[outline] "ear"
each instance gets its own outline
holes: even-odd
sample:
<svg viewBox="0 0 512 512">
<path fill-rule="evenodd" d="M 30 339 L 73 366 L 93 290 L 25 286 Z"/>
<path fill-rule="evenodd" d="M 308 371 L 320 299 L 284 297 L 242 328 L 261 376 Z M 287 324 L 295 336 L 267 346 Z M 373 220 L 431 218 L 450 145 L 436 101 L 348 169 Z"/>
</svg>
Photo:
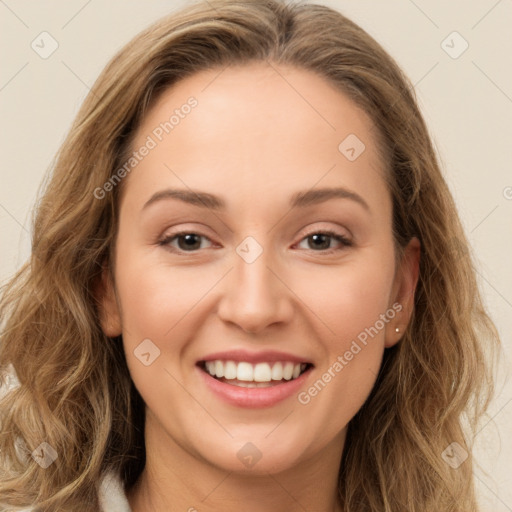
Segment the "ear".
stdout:
<svg viewBox="0 0 512 512">
<path fill-rule="evenodd" d="M 110 272 L 106 264 L 103 264 L 101 273 L 98 277 L 94 284 L 94 288 L 93 292 L 97 303 L 101 328 L 105 335 L 113 338 L 122 334 L 120 309 L 117 300 L 114 286 Z"/>
<path fill-rule="evenodd" d="M 414 308 L 415 291 L 419 275 L 420 253 L 421 246 L 418 238 L 413 237 L 408 244 L 405 250 L 396 272 L 392 290 L 390 308 L 396 311 L 395 317 L 386 325 L 385 340 L 385 347 L 388 348 L 396 344 L 402 337 L 411 319 Z M 391 306 L 396 303 L 395 309 Z M 398 327 L 399 332 L 395 331 Z"/>
</svg>

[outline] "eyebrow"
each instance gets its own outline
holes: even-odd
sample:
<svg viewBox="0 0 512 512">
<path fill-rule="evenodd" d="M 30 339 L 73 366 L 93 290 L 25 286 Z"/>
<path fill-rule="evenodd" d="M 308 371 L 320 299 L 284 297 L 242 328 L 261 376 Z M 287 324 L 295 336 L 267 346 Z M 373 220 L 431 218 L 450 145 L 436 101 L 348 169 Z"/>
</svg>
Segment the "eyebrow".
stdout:
<svg viewBox="0 0 512 512">
<path fill-rule="evenodd" d="M 155 192 L 143 206 L 142 210 L 159 201 L 170 199 L 175 199 L 192 205 L 217 211 L 226 209 L 226 202 L 221 198 L 206 192 L 182 189 L 167 189 Z M 305 191 L 300 191 L 293 194 L 290 200 L 290 207 L 293 208 L 297 207 L 302 208 L 313 205 L 319 204 L 334 198 L 348 199 L 357 203 L 370 213 L 370 208 L 366 201 L 358 194 L 345 188 L 330 188 L 312 189 Z"/>
</svg>

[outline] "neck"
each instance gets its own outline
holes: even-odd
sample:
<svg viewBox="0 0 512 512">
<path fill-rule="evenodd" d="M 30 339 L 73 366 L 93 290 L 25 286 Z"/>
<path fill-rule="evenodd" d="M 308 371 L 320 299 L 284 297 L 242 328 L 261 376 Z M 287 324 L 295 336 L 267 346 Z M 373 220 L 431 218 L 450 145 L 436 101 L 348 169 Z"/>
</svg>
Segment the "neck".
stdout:
<svg viewBox="0 0 512 512">
<path fill-rule="evenodd" d="M 342 512 L 338 496 L 338 473 L 345 436 L 345 430 L 330 443 L 312 457 L 302 459 L 292 467 L 275 473 L 263 470 L 256 472 L 257 466 L 243 472 L 215 466 L 196 453 L 192 454 L 184 449 L 169 436 L 151 428 L 151 422 L 146 422 L 146 465 L 135 485 L 126 492 L 132 512 L 143 512 L 149 510 L 156 512 L 186 511 L 191 512 L 212 512 L 220 510 L 227 512 L 239 512 L 241 505 L 247 510 L 249 502 L 251 512 L 302 512 L 306 510 L 315 510 L 319 512 Z"/>
</svg>

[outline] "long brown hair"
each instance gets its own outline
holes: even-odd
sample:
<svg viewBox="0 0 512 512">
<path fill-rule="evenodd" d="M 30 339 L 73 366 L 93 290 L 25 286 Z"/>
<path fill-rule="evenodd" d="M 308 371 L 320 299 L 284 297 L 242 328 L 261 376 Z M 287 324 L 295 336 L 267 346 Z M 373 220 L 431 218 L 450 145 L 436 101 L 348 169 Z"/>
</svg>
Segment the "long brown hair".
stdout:
<svg viewBox="0 0 512 512">
<path fill-rule="evenodd" d="M 142 118 L 161 93 L 183 78 L 201 70 L 258 61 L 290 65 L 316 72 L 344 92 L 371 117 L 378 133 L 388 170 L 389 189 L 393 200 L 393 232 L 397 248 L 403 248 L 414 235 L 421 239 L 421 262 L 413 318 L 400 343 L 386 351 L 381 370 L 371 395 L 350 423 L 341 465 L 339 493 L 346 512 L 425 512 L 430 510 L 477 512 L 470 457 L 456 471 L 443 460 L 442 452 L 455 441 L 469 453 L 478 421 L 488 405 L 493 389 L 491 358 L 486 349 L 499 346 L 497 331 L 482 305 L 468 243 L 409 82 L 393 60 L 364 30 L 336 11 L 323 6 L 267 0 L 209 0 L 162 19 L 129 42 L 106 66 L 85 100 L 59 152 L 34 216 L 31 258 L 3 289 L 0 311 L 3 333 L 0 348 L 0 365 L 4 370 L 12 363 L 21 385 L 5 395 L 0 404 L 0 506 L 5 507 L 36 505 L 42 510 L 97 511 L 97 485 L 106 469 L 117 470 L 128 488 L 136 481 L 144 466 L 144 403 L 131 381 L 120 338 L 110 339 L 101 331 L 93 289 L 103 264 L 112 267 L 112 250 L 117 228 L 120 187 L 115 187 L 99 199 L 97 191 L 120 169 Z M 56 450 L 58 461 L 44 469 L 28 455 L 45 441 Z"/>
</svg>

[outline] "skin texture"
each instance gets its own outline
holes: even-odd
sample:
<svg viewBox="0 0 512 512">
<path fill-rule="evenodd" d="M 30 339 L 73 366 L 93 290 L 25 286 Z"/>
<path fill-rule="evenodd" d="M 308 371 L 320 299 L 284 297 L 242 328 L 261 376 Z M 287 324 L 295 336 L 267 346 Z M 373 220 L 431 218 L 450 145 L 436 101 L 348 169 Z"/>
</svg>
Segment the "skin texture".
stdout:
<svg viewBox="0 0 512 512">
<path fill-rule="evenodd" d="M 370 119 L 343 94 L 314 73 L 289 67 L 259 63 L 194 74 L 163 94 L 145 117 L 132 146 L 139 149 L 157 127 L 192 96 L 199 103 L 161 140 L 124 180 L 113 284 L 105 271 L 101 287 L 102 328 L 109 337 L 122 333 L 130 374 L 146 404 L 146 468 L 128 497 L 133 511 L 237 510 L 256 511 L 342 510 L 337 502 L 337 476 L 348 422 L 362 406 L 374 385 L 384 350 L 398 342 L 410 318 L 418 275 L 419 241 L 412 239 L 400 264 L 396 266 L 391 227 L 392 205 Z M 214 352 L 232 349 L 287 351 L 315 364 L 303 389 L 307 390 L 351 345 L 352 341 L 397 302 L 402 308 L 307 405 L 299 403 L 296 394 L 269 408 L 249 409 L 226 404 L 213 394 L 198 376 L 197 361 Z M 225 212 L 203 208 L 172 199 L 159 200 L 142 210 L 151 195 L 168 187 L 208 192 L 226 200 Z M 362 196 L 370 210 L 350 199 L 335 198 L 319 204 L 290 209 L 289 200 L 295 191 L 342 186 Z M 160 356 L 147 367 L 133 354 L 137 346 L 148 337 L 160 349 Z M 250 265 L 235 250 L 247 236 L 253 236 L 264 252 Z M 351 162 L 337 147 L 351 133 L 365 143 L 363 154 Z M 159 246 L 160 239 L 179 231 L 200 234 L 196 250 L 187 252 L 182 238 Z M 243 466 L 236 454 L 248 441 L 257 447 L 262 457 L 252 468 Z M 314 243 L 308 236 L 328 229 L 351 240 L 352 245 L 344 245 L 333 238 Z"/>
</svg>

